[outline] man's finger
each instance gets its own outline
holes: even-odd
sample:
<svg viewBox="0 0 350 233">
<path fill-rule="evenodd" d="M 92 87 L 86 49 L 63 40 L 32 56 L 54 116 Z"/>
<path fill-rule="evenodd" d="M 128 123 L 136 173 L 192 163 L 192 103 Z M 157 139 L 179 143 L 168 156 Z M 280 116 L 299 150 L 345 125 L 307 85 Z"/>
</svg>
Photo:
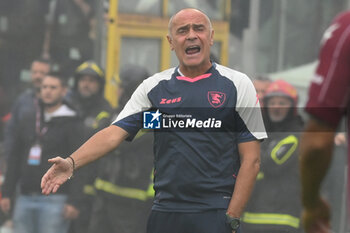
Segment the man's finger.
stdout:
<svg viewBox="0 0 350 233">
<path fill-rule="evenodd" d="M 48 195 L 50 194 L 52 189 L 52 186 L 49 182 L 46 186 L 45 190 L 45 194 Z"/>
<path fill-rule="evenodd" d="M 59 162 L 59 161 L 61 157 L 57 156 L 57 157 L 49 159 L 48 160 L 49 163 L 55 163 Z"/>
<path fill-rule="evenodd" d="M 49 194 L 48 189 L 48 184 L 45 184 L 45 185 L 42 190 L 42 192 L 44 195 L 48 195 Z"/>
<path fill-rule="evenodd" d="M 48 173 L 47 176 L 48 177 L 46 177 L 43 189 L 43 193 L 46 195 L 50 194 L 52 190 L 53 183 L 52 179 L 51 181 Z"/>
<path fill-rule="evenodd" d="M 41 182 L 41 189 L 45 189 L 44 188 L 47 182 L 47 178 L 48 174 L 47 173 L 42 177 Z"/>
<path fill-rule="evenodd" d="M 55 193 L 56 193 L 58 189 L 60 186 L 61 185 L 55 184 L 53 187 L 53 188 L 52 192 Z"/>
<path fill-rule="evenodd" d="M 48 193 L 56 193 L 52 191 L 54 190 L 56 184 L 55 183 L 54 181 L 51 181 L 49 185 L 48 191 L 50 192 Z"/>
</svg>

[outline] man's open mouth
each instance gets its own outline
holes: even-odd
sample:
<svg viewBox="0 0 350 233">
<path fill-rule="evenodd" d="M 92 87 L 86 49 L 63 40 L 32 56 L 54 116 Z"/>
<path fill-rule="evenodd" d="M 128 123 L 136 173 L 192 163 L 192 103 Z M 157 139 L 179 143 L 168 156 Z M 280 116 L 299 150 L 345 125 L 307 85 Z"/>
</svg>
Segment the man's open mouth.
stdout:
<svg viewBox="0 0 350 233">
<path fill-rule="evenodd" d="M 186 51 L 186 54 L 190 55 L 195 54 L 200 52 L 200 47 L 198 46 L 191 46 L 187 48 L 186 47 L 185 53 Z"/>
</svg>

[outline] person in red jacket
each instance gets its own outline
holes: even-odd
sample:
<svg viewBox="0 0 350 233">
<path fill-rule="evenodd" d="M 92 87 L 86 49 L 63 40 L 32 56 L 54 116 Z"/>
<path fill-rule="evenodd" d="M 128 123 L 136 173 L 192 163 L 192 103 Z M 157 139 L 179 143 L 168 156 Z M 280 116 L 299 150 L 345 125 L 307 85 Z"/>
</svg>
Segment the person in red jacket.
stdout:
<svg viewBox="0 0 350 233">
<path fill-rule="evenodd" d="M 320 189 L 321 183 L 326 174 L 333 155 L 334 137 L 338 126 L 343 117 L 347 117 L 347 130 L 349 133 L 350 121 L 349 113 L 350 109 L 350 14 L 350 10 L 338 15 L 325 32 L 321 42 L 321 46 L 318 65 L 309 90 L 309 98 L 306 107 L 306 111 L 310 114 L 311 118 L 307 123 L 305 131 L 302 138 L 301 145 L 300 158 L 302 189 L 302 198 L 304 209 L 303 216 L 304 226 L 307 233 L 325 233 L 330 231 L 330 208 L 327 202 L 320 196 Z M 348 182 L 350 179 L 350 169 L 348 169 Z M 350 209 L 349 200 L 348 196 L 348 212 Z M 350 150 L 347 157 L 350 158 Z M 346 221 L 350 224 L 350 218 Z M 350 190 L 348 185 L 348 195 Z"/>
</svg>

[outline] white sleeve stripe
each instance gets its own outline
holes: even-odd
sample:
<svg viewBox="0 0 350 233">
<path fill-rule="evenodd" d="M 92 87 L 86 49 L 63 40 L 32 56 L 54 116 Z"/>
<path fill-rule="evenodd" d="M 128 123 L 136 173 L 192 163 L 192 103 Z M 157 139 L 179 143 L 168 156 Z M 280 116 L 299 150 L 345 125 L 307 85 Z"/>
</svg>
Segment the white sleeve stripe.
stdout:
<svg viewBox="0 0 350 233">
<path fill-rule="evenodd" d="M 257 97 L 255 89 L 251 81 L 248 76 L 242 73 L 217 64 L 217 69 L 222 76 L 227 78 L 232 81 L 237 91 L 237 97 L 236 110 L 246 126 L 249 131 L 254 137 L 258 139 L 262 139 L 267 137 L 262 117 L 259 101 L 257 101 Z"/>
</svg>

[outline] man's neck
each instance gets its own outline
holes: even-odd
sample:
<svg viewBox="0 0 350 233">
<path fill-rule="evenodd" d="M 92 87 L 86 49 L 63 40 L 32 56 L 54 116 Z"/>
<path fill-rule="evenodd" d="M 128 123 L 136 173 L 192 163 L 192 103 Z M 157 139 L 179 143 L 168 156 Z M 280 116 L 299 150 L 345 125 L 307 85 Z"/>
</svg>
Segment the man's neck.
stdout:
<svg viewBox="0 0 350 233">
<path fill-rule="evenodd" d="M 44 111 L 47 113 L 51 113 L 57 110 L 58 109 L 62 106 L 62 103 L 59 103 L 55 105 L 44 105 Z"/>
<path fill-rule="evenodd" d="M 213 64 L 209 63 L 204 66 L 197 67 L 183 66 L 180 65 L 179 69 L 180 73 L 181 73 L 185 76 L 190 78 L 194 78 L 199 76 L 202 75 L 209 70 L 212 65 Z"/>
</svg>

